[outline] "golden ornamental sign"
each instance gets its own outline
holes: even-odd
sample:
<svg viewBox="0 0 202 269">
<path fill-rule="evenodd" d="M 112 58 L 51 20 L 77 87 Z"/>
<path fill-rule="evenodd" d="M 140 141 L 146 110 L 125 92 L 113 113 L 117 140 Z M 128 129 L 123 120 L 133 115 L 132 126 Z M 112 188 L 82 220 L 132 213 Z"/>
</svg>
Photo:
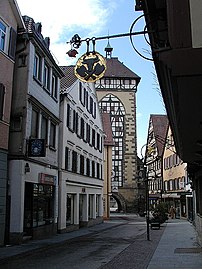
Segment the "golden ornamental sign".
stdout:
<svg viewBox="0 0 202 269">
<path fill-rule="evenodd" d="M 104 57 L 100 54 L 99 53 L 94 51 L 95 52 L 88 52 L 81 56 L 78 60 L 75 67 L 74 72 L 77 78 L 85 82 L 94 82 L 104 76 L 104 75 L 106 71 L 106 61 Z"/>
</svg>

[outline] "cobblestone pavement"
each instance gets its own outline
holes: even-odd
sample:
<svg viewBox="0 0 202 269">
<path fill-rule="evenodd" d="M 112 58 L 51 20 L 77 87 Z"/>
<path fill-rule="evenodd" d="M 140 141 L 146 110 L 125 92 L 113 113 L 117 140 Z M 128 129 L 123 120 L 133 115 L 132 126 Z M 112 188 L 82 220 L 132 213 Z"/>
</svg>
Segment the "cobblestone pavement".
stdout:
<svg viewBox="0 0 202 269">
<path fill-rule="evenodd" d="M 146 241 L 146 234 L 141 235 L 137 237 L 134 243 L 133 243 L 125 249 L 118 255 L 105 265 L 99 268 L 102 269 L 145 269 L 147 268 L 152 257 L 157 247 L 165 228 L 165 225 L 163 225 L 160 230 L 150 230 L 150 241 Z"/>
<path fill-rule="evenodd" d="M 144 218 L 140 218 L 136 216 L 117 216 L 102 224 L 90 228 L 80 229 L 80 231 L 62 235 L 54 238 L 52 242 L 36 242 L 36 244 L 32 250 L 30 248 L 31 243 L 21 246 L 14 251 L 15 246 L 4 250 L 5 254 L 12 250 L 14 255 L 7 256 L 5 259 L 1 254 L 0 265 L 0 269 L 74 269 L 126 269 L 146 268 L 149 263 L 164 230 L 165 226 L 163 225 L 160 230 L 150 230 L 151 241 L 146 241 L 146 224 Z M 22 253 L 18 250 L 22 248 L 28 249 Z"/>
</svg>

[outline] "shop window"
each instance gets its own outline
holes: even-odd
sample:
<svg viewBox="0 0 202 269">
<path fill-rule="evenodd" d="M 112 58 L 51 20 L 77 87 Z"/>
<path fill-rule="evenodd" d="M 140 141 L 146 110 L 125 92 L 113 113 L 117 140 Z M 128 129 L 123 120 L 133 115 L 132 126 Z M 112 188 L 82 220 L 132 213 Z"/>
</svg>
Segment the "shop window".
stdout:
<svg viewBox="0 0 202 269">
<path fill-rule="evenodd" d="M 24 221 L 24 228 L 25 230 L 29 230 L 31 228 L 52 224 L 54 221 L 54 186 L 50 185 L 40 184 L 25 183 L 25 200 Z"/>
</svg>

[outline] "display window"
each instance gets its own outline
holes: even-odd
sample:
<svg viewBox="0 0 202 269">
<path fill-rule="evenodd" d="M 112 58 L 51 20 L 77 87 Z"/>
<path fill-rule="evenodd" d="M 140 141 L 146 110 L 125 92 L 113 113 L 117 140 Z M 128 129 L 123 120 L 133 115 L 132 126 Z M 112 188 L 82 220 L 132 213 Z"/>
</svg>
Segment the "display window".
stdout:
<svg viewBox="0 0 202 269">
<path fill-rule="evenodd" d="M 43 184 L 39 184 L 27 183 L 26 181 L 25 186 L 25 201 L 24 222 L 24 226 L 25 230 L 31 228 L 37 227 L 50 224 L 54 222 L 54 187 L 53 185 Z"/>
</svg>

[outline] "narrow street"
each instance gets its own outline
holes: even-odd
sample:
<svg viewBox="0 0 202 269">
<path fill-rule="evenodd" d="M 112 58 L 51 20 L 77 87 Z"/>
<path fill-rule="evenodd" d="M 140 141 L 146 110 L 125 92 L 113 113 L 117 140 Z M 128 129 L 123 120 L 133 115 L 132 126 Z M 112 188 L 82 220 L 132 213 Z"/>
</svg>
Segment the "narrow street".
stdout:
<svg viewBox="0 0 202 269">
<path fill-rule="evenodd" d="M 130 259 L 137 259 L 137 268 L 145 268 L 149 261 L 157 244 L 159 239 L 155 240 L 148 242 L 146 239 L 146 226 L 145 219 L 132 215 L 121 215 L 113 214 L 110 221 L 113 222 L 113 227 L 100 230 L 98 225 L 88 229 L 92 232 L 86 235 L 74 238 L 57 245 L 41 249 L 15 258 L 9 259 L 0 265 L 0 268 L 9 269 L 31 269 L 35 268 L 39 269 L 43 269 L 47 268 L 52 269 L 94 269 L 101 268 L 105 269 L 112 268 L 122 268 L 121 262 L 130 263 Z M 154 233 L 159 238 L 163 229 L 150 232 Z M 124 255 L 124 261 L 122 258 Z"/>
</svg>

